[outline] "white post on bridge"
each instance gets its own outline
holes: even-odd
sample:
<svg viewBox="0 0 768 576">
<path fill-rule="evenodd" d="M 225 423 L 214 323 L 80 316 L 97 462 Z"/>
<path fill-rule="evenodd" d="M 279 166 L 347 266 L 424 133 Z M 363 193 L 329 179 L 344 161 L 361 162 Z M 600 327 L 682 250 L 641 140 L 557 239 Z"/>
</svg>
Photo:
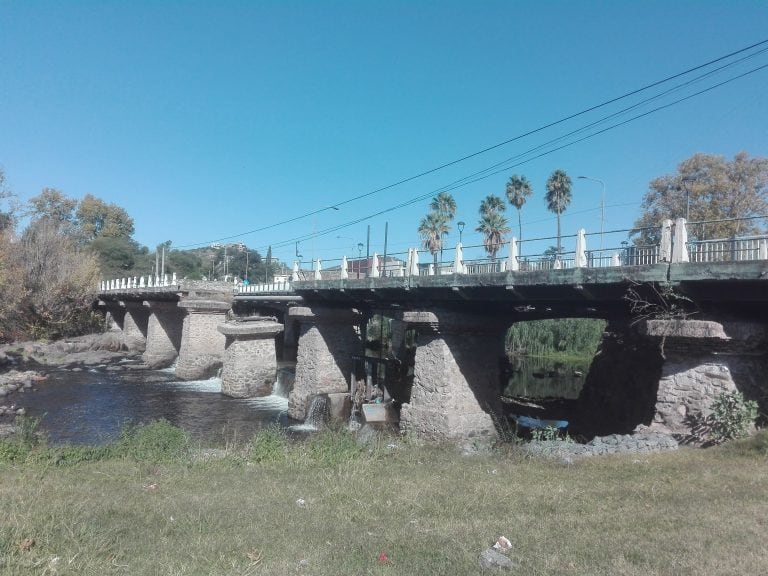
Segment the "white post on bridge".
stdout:
<svg viewBox="0 0 768 576">
<path fill-rule="evenodd" d="M 586 247 L 585 230 L 584 228 L 580 228 L 577 233 L 576 244 L 576 249 L 574 265 L 577 268 L 587 267 Z"/>
<path fill-rule="evenodd" d="M 410 268 L 409 275 L 415 276 L 419 276 L 419 257 L 417 248 L 413 248 L 410 263 Z"/>
<path fill-rule="evenodd" d="M 465 274 L 465 269 L 463 261 L 463 247 L 461 242 L 458 242 L 455 249 L 454 269 L 454 273 L 459 274 Z"/>
<path fill-rule="evenodd" d="M 291 277 L 292 281 L 299 281 L 299 261 L 294 261 L 294 263 Z"/>
<path fill-rule="evenodd" d="M 687 230 L 686 225 L 687 223 L 685 218 L 678 218 L 675 223 L 674 235 L 674 239 L 672 247 L 672 254 L 671 263 L 682 263 L 690 261 L 687 245 Z"/>
<path fill-rule="evenodd" d="M 321 262 L 319 258 L 314 261 L 314 280 L 320 280 L 322 279 L 321 272 Z"/>
<path fill-rule="evenodd" d="M 670 262 L 672 259 L 672 221 L 669 219 L 663 219 L 661 227 L 661 232 L 659 250 L 659 262 Z"/>
<path fill-rule="evenodd" d="M 507 264 L 506 269 L 512 271 L 519 271 L 519 251 L 518 242 L 517 238 L 513 236 L 510 241 L 509 248 L 509 252 L 507 260 Z"/>
<path fill-rule="evenodd" d="M 371 277 L 377 278 L 380 277 L 379 267 L 379 263 L 378 254 L 374 252 L 372 260 L 372 264 Z"/>
<path fill-rule="evenodd" d="M 347 266 L 348 268 L 348 263 L 346 255 L 345 254 L 342 258 L 341 269 L 341 279 L 348 279 L 349 276 Z"/>
</svg>

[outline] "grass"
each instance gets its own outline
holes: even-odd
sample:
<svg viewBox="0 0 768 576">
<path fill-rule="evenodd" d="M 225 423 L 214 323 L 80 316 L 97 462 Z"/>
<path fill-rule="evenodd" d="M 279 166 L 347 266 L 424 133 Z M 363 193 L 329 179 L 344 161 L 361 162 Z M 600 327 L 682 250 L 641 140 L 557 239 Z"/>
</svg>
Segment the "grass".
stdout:
<svg viewBox="0 0 768 576">
<path fill-rule="evenodd" d="M 196 460 L 185 437 L 165 424 L 149 430 L 134 430 L 112 447 L 91 453 L 82 448 L 69 450 L 84 457 L 58 459 L 41 455 L 63 449 L 33 448 L 24 459 L 0 464 L 0 574 L 294 575 L 423 574 L 463 575 L 480 573 L 476 557 L 501 534 L 513 541 L 512 558 L 519 564 L 516 573 L 530 575 L 711 575 L 768 573 L 768 551 L 764 544 L 768 527 L 768 434 L 706 450 L 689 449 L 647 456 L 594 458 L 569 465 L 527 458 L 511 447 L 468 458 L 447 446 L 421 446 L 398 440 L 398 448 L 361 448 L 345 432 L 331 431 L 303 442 L 290 442 L 274 429 L 260 434 L 244 449 L 227 449 L 223 458 Z M 25 552 L 19 544 L 29 537 L 36 543 Z M 377 559 L 382 551 L 390 558 L 386 564 Z"/>
</svg>

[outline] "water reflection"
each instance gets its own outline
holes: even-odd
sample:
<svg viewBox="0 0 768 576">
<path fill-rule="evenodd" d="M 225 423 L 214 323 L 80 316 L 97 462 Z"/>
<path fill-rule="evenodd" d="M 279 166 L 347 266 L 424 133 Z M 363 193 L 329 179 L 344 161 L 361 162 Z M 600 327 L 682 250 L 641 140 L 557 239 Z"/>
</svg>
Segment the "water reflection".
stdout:
<svg viewBox="0 0 768 576">
<path fill-rule="evenodd" d="M 504 391 L 504 396 L 532 398 L 552 398 L 577 399 L 581 393 L 592 358 L 565 360 L 544 357 L 516 356 L 511 359 L 508 383 Z"/>
<path fill-rule="evenodd" d="M 236 399 L 220 394 L 221 384 L 219 379 L 188 382 L 178 381 L 170 371 L 123 371 L 117 372 L 93 370 L 86 372 L 56 371 L 50 373 L 48 380 L 37 385 L 35 391 L 17 395 L 15 401 L 17 405 L 26 408 L 28 415 L 41 418 L 41 427 L 51 443 L 101 444 L 117 439 L 122 427 L 128 424 L 144 423 L 162 418 L 188 431 L 195 439 L 206 442 L 246 441 L 259 429 L 275 423 L 287 425 L 287 398 L 278 396 L 250 399 Z"/>
</svg>

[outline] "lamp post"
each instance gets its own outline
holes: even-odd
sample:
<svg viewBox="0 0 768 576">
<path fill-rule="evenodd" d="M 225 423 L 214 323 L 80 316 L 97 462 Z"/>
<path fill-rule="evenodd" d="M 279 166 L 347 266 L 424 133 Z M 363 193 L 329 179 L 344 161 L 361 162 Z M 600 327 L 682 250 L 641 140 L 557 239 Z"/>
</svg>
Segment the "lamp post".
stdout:
<svg viewBox="0 0 768 576">
<path fill-rule="evenodd" d="M 686 176 L 681 179 L 682 186 L 685 193 L 686 202 L 685 209 L 685 214 L 686 222 L 690 221 L 689 220 L 690 208 L 690 188 L 688 187 L 688 183 L 693 182 L 697 179 L 691 176 Z"/>
<path fill-rule="evenodd" d="M 465 227 L 465 222 L 463 221 L 458 221 L 457 224 L 457 228 L 459 232 L 460 236 L 460 242 L 463 246 L 462 239 L 463 235 L 463 231 Z"/>
<path fill-rule="evenodd" d="M 364 246 L 365 245 L 361 242 L 360 241 L 357 245 L 358 251 L 357 272 L 357 277 L 359 280 L 360 276 L 361 262 L 362 254 L 362 250 Z"/>
<path fill-rule="evenodd" d="M 592 181 L 597 182 L 601 184 L 601 193 L 600 208 L 601 212 L 600 217 L 600 250 L 604 249 L 603 248 L 603 243 L 604 225 L 605 215 L 604 211 L 605 207 L 605 185 L 604 181 L 600 179 L 587 176 L 578 176 L 577 179 L 583 179 Z"/>
</svg>

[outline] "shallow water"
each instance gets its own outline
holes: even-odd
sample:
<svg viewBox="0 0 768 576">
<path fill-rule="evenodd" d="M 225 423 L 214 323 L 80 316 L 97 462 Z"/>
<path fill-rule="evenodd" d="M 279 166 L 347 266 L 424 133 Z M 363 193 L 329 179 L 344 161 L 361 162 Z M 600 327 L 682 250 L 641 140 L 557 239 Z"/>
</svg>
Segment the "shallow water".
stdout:
<svg viewBox="0 0 768 576">
<path fill-rule="evenodd" d="M 176 379 L 172 370 L 150 371 L 142 370 L 109 371 L 102 369 L 91 369 L 83 372 L 61 371 L 50 372 L 48 380 L 36 383 L 34 390 L 14 395 L 13 401 L 17 406 L 26 408 L 28 416 L 40 418 L 42 431 L 47 435 L 49 443 L 100 444 L 116 439 L 125 425 L 137 424 L 163 419 L 188 431 L 195 440 L 212 443 L 247 441 L 258 429 L 275 424 L 286 426 L 288 399 L 281 396 L 247 399 L 235 399 L 221 394 L 221 381 L 217 378 L 201 381 L 184 382 Z"/>
</svg>

